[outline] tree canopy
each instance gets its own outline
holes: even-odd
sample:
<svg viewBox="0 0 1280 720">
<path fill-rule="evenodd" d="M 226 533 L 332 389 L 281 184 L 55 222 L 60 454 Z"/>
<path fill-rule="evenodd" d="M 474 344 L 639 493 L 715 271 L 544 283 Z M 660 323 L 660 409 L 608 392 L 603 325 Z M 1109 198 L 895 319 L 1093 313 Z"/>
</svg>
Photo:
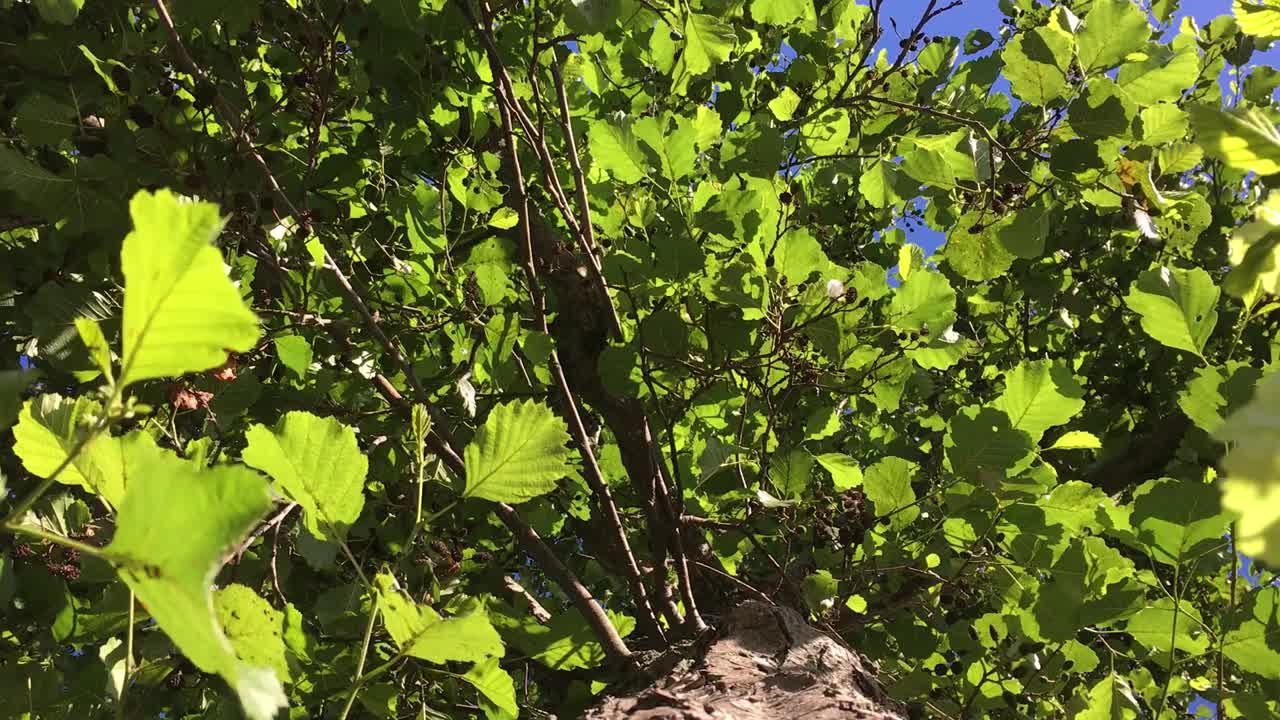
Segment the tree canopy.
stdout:
<svg viewBox="0 0 1280 720">
<path fill-rule="evenodd" d="M 790 608 L 876 665 L 882 687 L 912 718 L 1175 718 L 1211 704 L 1221 718 L 1280 718 L 1280 230 L 1279 70 L 1253 61 L 1280 36 L 1280 1 L 1234 0 L 1233 14 L 1202 22 L 1179 14 L 1179 0 L 1000 0 L 1000 31 L 937 35 L 938 19 L 986 0 L 930 0 L 919 18 L 890 20 L 886 0 L 292 0 L 275 2 L 0 0 L 0 353 L 0 717 L 573 718 L 670 652 L 691 654 L 746 599 Z M 937 250 L 910 241 L 933 231 L 946 237 Z"/>
</svg>

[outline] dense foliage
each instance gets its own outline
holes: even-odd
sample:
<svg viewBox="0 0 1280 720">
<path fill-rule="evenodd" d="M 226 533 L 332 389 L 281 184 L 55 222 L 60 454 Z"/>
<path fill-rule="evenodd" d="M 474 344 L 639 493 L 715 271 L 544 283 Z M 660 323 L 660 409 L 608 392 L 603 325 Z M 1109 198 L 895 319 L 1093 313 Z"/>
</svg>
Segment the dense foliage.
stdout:
<svg viewBox="0 0 1280 720">
<path fill-rule="evenodd" d="M 935 36 L 931 22 L 981 0 L 931 1 L 915 26 L 888 23 L 884 0 L 289 0 L 277 2 L 0 0 L 0 414 L 4 531 L 0 544 L 0 717 L 150 717 L 377 717 L 574 717 L 605 687 L 668 648 L 682 649 L 745 597 L 793 606 L 873 660 L 888 691 L 920 718 L 1175 718 L 1201 695 L 1228 717 L 1280 717 L 1280 503 L 1280 243 L 1280 195 L 1267 195 L 1280 164 L 1274 100 L 1280 71 L 1249 62 L 1280 33 L 1280 2 L 1236 0 L 1232 17 L 1173 23 L 1179 0 L 1003 0 L 1000 35 Z M 946 234 L 930 257 L 906 239 L 920 225 Z"/>
</svg>

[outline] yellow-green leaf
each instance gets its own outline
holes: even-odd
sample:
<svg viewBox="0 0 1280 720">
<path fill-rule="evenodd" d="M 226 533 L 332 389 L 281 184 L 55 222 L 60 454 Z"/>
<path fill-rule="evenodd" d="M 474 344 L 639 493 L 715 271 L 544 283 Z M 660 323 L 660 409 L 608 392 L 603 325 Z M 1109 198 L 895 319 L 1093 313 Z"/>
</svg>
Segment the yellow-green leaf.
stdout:
<svg viewBox="0 0 1280 720">
<path fill-rule="evenodd" d="M 1236 543 L 1240 551 L 1270 564 L 1280 565 L 1280 372 L 1266 378 L 1259 384 L 1254 398 L 1245 406 L 1230 416 L 1214 435 L 1230 446 L 1221 464 L 1224 471 L 1222 506 L 1238 515 Z"/>
<path fill-rule="evenodd" d="M 125 280 L 123 323 L 123 357 L 119 382 L 124 385 L 147 379 L 171 376 L 217 367 L 225 363 L 228 351 L 244 352 L 252 348 L 260 334 L 256 317 L 243 303 L 238 290 L 227 276 L 222 257 L 212 242 L 223 226 L 216 205 L 184 199 L 165 189 L 155 192 L 137 192 L 129 206 L 135 229 L 125 238 L 121 252 L 121 263 Z"/>
<path fill-rule="evenodd" d="M 268 474 L 288 497 L 302 505 L 306 528 L 318 539 L 344 541 L 350 526 L 357 520 L 364 505 L 364 483 L 368 470 L 368 458 L 360 451 L 353 430 L 332 418 L 321 418 L 309 413 L 295 411 L 287 414 L 273 431 L 261 425 L 252 425 L 245 434 L 248 444 L 243 453 L 244 462 Z"/>
<path fill-rule="evenodd" d="M 500 502 L 520 503 L 551 491 L 559 480 L 569 473 L 567 444 L 569 437 L 565 423 L 545 405 L 531 401 L 503 403 L 495 407 L 464 452 L 466 482 L 463 497 L 478 497 Z"/>
<path fill-rule="evenodd" d="M 254 720 L 270 720 L 287 702 L 278 675 L 272 668 L 240 661 L 215 612 L 213 582 L 225 554 L 240 543 L 273 504 L 265 478 L 242 466 L 203 468 L 169 453 L 149 453 L 138 455 L 138 470 L 120 507 L 115 536 L 104 552 L 159 626 L 194 665 L 205 672 L 220 674 L 237 693 L 247 715 Z"/>
<path fill-rule="evenodd" d="M 453 661 L 482 661 L 490 657 L 501 657 L 505 651 L 501 638 L 493 627 L 482 604 L 473 600 L 464 602 L 460 612 L 445 619 L 431 607 L 416 604 L 399 586 L 391 574 L 378 574 L 374 582 L 378 595 L 378 607 L 388 632 L 396 643 L 410 655 L 437 664 Z"/>
</svg>

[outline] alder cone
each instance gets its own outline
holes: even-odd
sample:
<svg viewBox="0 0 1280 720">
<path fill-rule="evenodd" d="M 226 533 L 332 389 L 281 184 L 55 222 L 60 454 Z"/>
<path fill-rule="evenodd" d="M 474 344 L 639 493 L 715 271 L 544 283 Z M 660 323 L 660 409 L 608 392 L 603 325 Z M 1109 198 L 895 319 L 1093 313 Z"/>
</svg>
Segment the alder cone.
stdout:
<svg viewBox="0 0 1280 720">
<path fill-rule="evenodd" d="M 703 656 L 692 658 L 638 693 L 608 698 L 585 715 L 592 720 L 902 720 L 907 714 L 882 692 L 868 664 L 857 654 L 806 623 L 798 613 L 787 608 L 749 600 L 727 616 Z"/>
</svg>

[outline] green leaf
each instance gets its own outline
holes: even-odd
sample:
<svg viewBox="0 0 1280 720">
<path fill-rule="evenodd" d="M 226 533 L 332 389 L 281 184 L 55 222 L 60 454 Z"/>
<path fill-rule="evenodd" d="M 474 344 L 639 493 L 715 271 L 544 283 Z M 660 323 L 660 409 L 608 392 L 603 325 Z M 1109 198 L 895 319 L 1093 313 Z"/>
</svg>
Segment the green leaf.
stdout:
<svg viewBox="0 0 1280 720">
<path fill-rule="evenodd" d="M 1244 33 L 1262 38 L 1271 38 L 1280 37 L 1280 6 L 1273 0 L 1234 0 L 1232 7 L 1240 30 Z"/>
<path fill-rule="evenodd" d="M 1142 272 L 1131 286 L 1125 301 L 1129 308 L 1139 314 L 1143 330 L 1154 339 L 1169 347 L 1189 351 L 1201 357 L 1205 344 L 1215 328 L 1218 315 L 1216 308 L 1220 292 L 1207 272 L 1198 268 L 1184 269 L 1163 266 Z"/>
<path fill-rule="evenodd" d="M 1098 682 L 1090 689 L 1087 700 L 1084 701 L 1085 709 L 1074 716 L 1074 720 L 1136 720 L 1141 716 L 1142 706 L 1129 682 L 1118 674 L 1112 672 Z"/>
<path fill-rule="evenodd" d="M 804 450 L 797 448 L 785 454 L 779 453 L 775 455 L 768 469 L 769 478 L 773 485 L 783 497 L 801 498 L 810 485 L 810 480 L 814 457 Z"/>
<path fill-rule="evenodd" d="M 239 584 L 231 584 L 215 592 L 214 601 L 219 621 L 239 660 L 246 665 L 272 668 L 281 681 L 288 682 L 291 678 L 285 654 L 284 629 L 284 613 L 275 609 L 249 587 Z"/>
<path fill-rule="evenodd" d="M 1046 26 L 1018 33 L 1003 50 L 1004 73 L 1017 97 L 1033 105 L 1046 106 L 1064 96 L 1068 87 L 1066 71 L 1072 58 L 1072 38 L 1055 26 Z"/>
<path fill-rule="evenodd" d="M 513 614 L 507 610 L 493 615 L 493 621 L 510 642 L 551 669 L 564 671 L 598 667 L 606 661 L 607 657 L 593 630 L 576 607 L 555 613 L 549 623 L 541 624 L 523 612 Z M 626 637 L 635 629 L 635 619 L 612 611 L 606 611 L 606 615 L 621 637 Z"/>
<path fill-rule="evenodd" d="M 270 720 L 287 701 L 275 669 L 241 662 L 216 617 L 212 584 L 224 555 L 239 544 L 273 504 L 266 480 L 246 468 L 235 466 L 198 467 L 169 453 L 144 453 L 137 455 L 138 471 L 133 475 L 119 512 L 116 533 L 105 553 L 117 567 L 120 574 L 162 630 L 199 670 L 221 675 L 237 693 L 246 714 L 254 720 Z"/>
<path fill-rule="evenodd" d="M 817 20 L 813 0 L 751 0 L 751 15 L 758 22 L 781 26 L 788 25 L 800 20 Z"/>
<path fill-rule="evenodd" d="M 1230 528 L 1230 517 L 1221 511 L 1218 489 L 1206 483 L 1167 479 L 1146 482 L 1135 491 L 1130 522 L 1137 532 L 1137 537 L 1154 559 L 1165 564 L 1175 566 L 1197 557 L 1207 550 L 1224 543 L 1223 536 Z"/>
<path fill-rule="evenodd" d="M 519 708 L 516 697 L 514 683 L 509 673 L 501 669 L 497 657 L 491 657 L 475 663 L 462 677 L 480 692 L 480 705 L 489 720 L 515 720 L 519 712 Z"/>
<path fill-rule="evenodd" d="M 789 87 L 784 87 L 777 97 L 769 101 L 768 106 L 774 117 L 780 121 L 787 121 L 791 120 L 799 106 L 801 101 L 800 96 L 793 90 Z"/>
<path fill-rule="evenodd" d="M 1156 152 L 1157 162 L 1161 174 L 1181 173 L 1194 168 L 1200 164 L 1204 157 L 1204 152 L 1200 145 L 1190 142 L 1171 142 L 1160 147 Z"/>
<path fill-rule="evenodd" d="M 849 113 L 831 109 L 820 114 L 815 118 L 801 126 L 800 134 L 809 152 L 818 156 L 831 155 L 841 152 L 847 144 L 851 130 Z"/>
<path fill-rule="evenodd" d="M 1196 375 L 1178 395 L 1178 403 L 1183 412 L 1199 427 L 1209 433 L 1215 432 L 1223 422 L 1222 412 L 1225 408 L 1226 402 L 1219 389 L 1223 381 L 1222 372 L 1215 366 L 1206 366 L 1198 369 Z"/>
<path fill-rule="evenodd" d="M 1222 507 L 1238 516 L 1235 539 L 1239 551 L 1273 565 L 1280 565 L 1280 373 L 1273 373 L 1258 384 L 1254 398 L 1245 406 L 1231 415 L 1215 434 L 1216 439 L 1230 444 L 1230 449 L 1221 463 L 1225 475 L 1222 492 Z"/>
<path fill-rule="evenodd" d="M 906 174 L 924 184 L 933 186 L 954 187 L 963 182 L 974 182 L 979 178 L 974 156 L 962 148 L 967 148 L 970 136 L 968 130 L 958 130 L 944 135 L 933 135 L 913 138 L 911 148 L 905 151 L 901 167 Z"/>
<path fill-rule="evenodd" d="M 1190 602 L 1175 603 L 1172 598 L 1164 597 L 1155 600 L 1127 619 L 1125 629 L 1136 641 L 1153 650 L 1168 652 L 1172 647 L 1183 652 L 1199 655 L 1209 649 L 1210 637 L 1204 633 L 1200 614 Z"/>
<path fill-rule="evenodd" d="M 567 442 L 569 438 L 566 424 L 545 405 L 531 401 L 505 403 L 495 406 L 464 452 L 466 480 L 463 498 L 477 497 L 499 502 L 520 503 L 554 490 L 558 481 L 569 473 Z"/>
<path fill-rule="evenodd" d="M 1072 480 L 1054 487 L 1050 493 L 1037 501 L 1036 507 L 1043 512 L 1045 524 L 1064 526 L 1072 535 L 1079 534 L 1083 529 L 1098 530 L 1098 511 L 1114 504 L 1100 489 L 1081 481 Z"/>
<path fill-rule="evenodd" d="M 287 496 L 302 507 L 306 527 L 317 539 L 343 542 L 351 525 L 357 520 L 364 505 L 364 484 L 368 469 L 368 459 L 359 448 L 353 430 L 332 418 L 321 418 L 306 412 L 296 411 L 283 416 L 273 431 L 261 425 L 253 424 L 245 433 L 247 446 L 243 452 L 244 462 L 270 476 Z"/>
<path fill-rule="evenodd" d="M 1051 579 L 1042 586 L 1036 596 L 1034 612 L 1042 637 L 1052 640 L 1065 640 L 1071 638 L 1084 626 L 1113 619 L 1118 612 L 1130 613 L 1128 600 L 1135 599 L 1132 593 L 1124 592 L 1126 583 L 1130 583 L 1135 570 L 1133 563 L 1098 537 L 1071 538 L 1065 551 L 1052 568 Z M 1120 597 L 1128 596 L 1118 609 L 1113 601 L 1108 599 L 1109 589 L 1113 584 L 1119 584 Z"/>
<path fill-rule="evenodd" d="M 500 637 L 489 620 L 483 604 L 474 600 L 465 601 L 457 614 L 444 618 L 429 606 L 415 604 L 410 596 L 402 590 L 391 575 L 382 572 L 374 580 L 378 595 L 378 604 L 385 627 L 397 645 L 409 655 L 437 664 L 455 661 L 479 662 L 491 657 L 501 657 L 506 651 Z"/>
<path fill-rule="evenodd" d="M 1168 103 L 1159 103 L 1142 109 L 1139 114 L 1142 141 L 1149 146 L 1158 147 L 1164 144 L 1184 139 L 1189 128 L 1189 117 L 1186 111 L 1176 105 Z"/>
<path fill-rule="evenodd" d="M 84 0 L 32 0 L 41 18 L 47 22 L 70 25 L 75 21 L 84 4 Z"/>
<path fill-rule="evenodd" d="M 111 352 L 107 341 L 100 326 L 95 320 L 85 317 L 79 317 L 74 320 L 77 332 L 97 367 L 109 381 L 113 377 Z"/>
<path fill-rule="evenodd" d="M 880 460 L 866 469 L 863 485 L 867 496 L 875 505 L 876 516 L 890 518 L 890 527 L 896 529 L 905 527 L 915 520 L 920 513 L 911 483 L 917 470 L 916 464 L 902 458 L 889 456 Z"/>
<path fill-rule="evenodd" d="M 26 401 L 14 429 L 14 452 L 32 474 L 47 479 L 61 466 L 81 440 L 85 424 L 94 422 L 101 409 L 97 403 L 85 397 L 70 399 L 52 393 Z M 111 505 L 117 508 L 125 497 L 128 480 L 138 472 L 131 464 L 139 457 L 160 452 L 151 436 L 141 431 L 136 431 L 124 436 L 114 437 L 101 433 L 81 449 L 56 478 L 59 483 L 81 487 L 99 495 Z"/>
<path fill-rule="evenodd" d="M 975 54 L 987 48 L 994 42 L 995 38 L 988 32 L 982 29 L 975 29 L 970 31 L 965 37 L 963 45 L 964 53 L 968 55 Z"/>
<path fill-rule="evenodd" d="M 6 370 L 0 372 L 0 432 L 7 430 L 17 420 L 19 411 L 22 406 L 22 394 L 30 384 L 39 377 L 39 372 L 28 370 Z"/>
<path fill-rule="evenodd" d="M 57 148 L 62 141 L 70 139 L 77 115 L 74 107 L 57 101 L 41 93 L 35 93 L 23 99 L 15 111 L 15 125 L 27 140 L 33 144 Z"/>
<path fill-rule="evenodd" d="M 1091 433 L 1084 431 L 1069 431 L 1060 436 L 1047 450 L 1101 449 L 1101 440 Z"/>
<path fill-rule="evenodd" d="M 505 206 L 497 209 L 488 221 L 488 226 L 501 230 L 510 229 L 517 226 L 519 222 L 519 213 L 513 208 Z"/>
<path fill-rule="evenodd" d="M 686 17 L 684 24 L 685 47 L 682 60 L 685 70 L 692 75 L 698 75 L 727 60 L 736 46 L 737 40 L 736 34 L 731 26 L 710 15 L 689 12 Z"/>
<path fill-rule="evenodd" d="M 126 237 L 120 254 L 125 283 L 123 319 L 123 358 L 119 382 L 125 386 L 142 380 L 176 375 L 218 367 L 226 361 L 228 351 L 245 352 L 252 348 L 260 334 L 256 316 L 244 306 L 238 291 L 226 274 L 220 252 L 211 244 L 223 226 L 216 206 L 208 203 L 184 201 L 166 189 L 154 193 L 138 192 L 129 205 L 135 229 Z"/>
<path fill-rule="evenodd" d="M 1034 443 L 1028 434 L 1014 428 L 1008 415 L 997 409 L 972 406 L 962 409 L 950 419 L 944 441 L 947 461 L 952 471 L 958 475 L 974 482 L 984 482 L 998 478 L 1003 479 L 1009 469 L 1013 468 L 1034 450 Z"/>
<path fill-rule="evenodd" d="M 799 286 L 815 273 L 826 271 L 830 263 L 819 242 L 808 229 L 800 228 L 788 232 L 779 239 L 774 252 L 774 266 L 787 280 L 792 286 Z"/>
<path fill-rule="evenodd" d="M 1077 37 L 1077 55 L 1081 66 L 1086 74 L 1108 69 L 1118 64 L 1129 54 L 1145 47 L 1152 33 L 1145 13 L 1131 0 L 1095 0 L 1084 20 L 1084 25 Z"/>
<path fill-rule="evenodd" d="M 603 119 L 590 122 L 588 134 L 588 143 L 592 157 L 598 165 L 620 182 L 631 184 L 639 182 L 649 174 L 649 167 L 633 130 L 629 124 L 616 125 Z"/>
<path fill-rule="evenodd" d="M 1280 133 L 1273 122 L 1261 111 L 1255 108 L 1236 108 L 1224 110 L 1204 105 L 1192 104 L 1187 109 L 1198 140 L 1208 154 L 1221 160 L 1229 167 L 1262 175 L 1271 175 L 1280 172 Z"/>
<path fill-rule="evenodd" d="M 896 289 L 889 308 L 890 321 L 894 327 L 909 331 L 919 331 L 921 327 L 927 325 L 932 332 L 941 332 L 955 319 L 956 294 L 946 277 L 936 272 L 915 272 Z"/>
<path fill-rule="evenodd" d="M 678 180 L 693 172 L 697 156 L 697 135 L 699 131 L 694 121 L 683 117 L 675 117 L 670 120 L 676 125 L 673 131 L 668 129 L 669 122 L 667 118 L 651 117 L 642 118 L 632 125 L 632 129 L 638 138 L 658 156 L 661 162 L 664 176 L 671 180 Z"/>
<path fill-rule="evenodd" d="M 1189 78 L 1194 78 L 1200 73 L 1200 61 L 1195 41 L 1183 36 L 1188 42 L 1180 44 L 1175 40 L 1175 48 L 1150 43 L 1145 50 L 1146 59 L 1125 62 L 1120 68 L 1116 82 L 1129 98 L 1138 106 L 1146 106 L 1165 101 L 1172 102 L 1178 100 L 1187 86 Z"/>
<path fill-rule="evenodd" d="M 834 486 L 839 491 L 843 491 L 863 485 L 863 472 L 860 466 L 850 456 L 840 453 L 826 453 L 819 455 L 815 458 L 819 464 L 831 474 Z"/>
<path fill-rule="evenodd" d="M 511 261 L 512 243 L 506 238 L 494 237 L 477 243 L 461 268 L 474 272 L 481 298 L 486 305 L 496 305 L 506 298 L 512 286 L 511 275 L 514 267 Z"/>
<path fill-rule="evenodd" d="M 805 601 L 811 611 L 817 614 L 821 614 L 832 608 L 838 592 L 838 582 L 830 572 L 824 569 L 805 577 L 801 585 L 801 591 Z"/>
<path fill-rule="evenodd" d="M 1013 212 L 1012 219 L 998 223 L 991 230 L 1005 250 L 1018 258 L 1033 259 L 1040 257 L 1044 251 L 1045 242 L 1051 231 L 1053 215 L 1050 204 L 1040 203 L 1026 206 Z"/>
<path fill-rule="evenodd" d="M 1241 668 L 1249 673 L 1273 680 L 1280 679 L 1280 645 L 1277 641 L 1280 637 L 1280 587 L 1267 587 L 1246 594 L 1241 606 L 1223 640 L 1223 653 Z"/>
<path fill-rule="evenodd" d="M 983 224 L 980 213 L 973 212 L 962 215 L 948 234 L 943 253 L 948 263 L 963 278 L 977 282 L 983 282 L 1000 276 L 1007 272 L 1016 258 L 994 236 L 994 229 Z"/>
<path fill-rule="evenodd" d="M 1065 365 L 1045 360 L 1021 363 L 1006 376 L 1005 390 L 992 404 L 993 408 L 1005 413 L 1014 429 L 1025 433 L 1037 444 L 1047 429 L 1069 422 L 1084 408 L 1084 391 Z"/>
<path fill-rule="evenodd" d="M 1238 227 L 1231 237 L 1229 243 L 1230 260 L 1234 267 L 1224 282 L 1224 289 L 1233 296 L 1243 298 L 1259 290 L 1280 295 L 1280 193 L 1268 193 L 1263 203 L 1258 206 L 1253 220 Z"/>
<path fill-rule="evenodd" d="M 868 169 L 864 171 L 859 179 L 859 191 L 871 206 L 877 208 L 886 208 L 900 203 L 918 194 L 918 183 L 902 171 L 900 167 L 886 160 L 876 162 Z"/>
<path fill-rule="evenodd" d="M 311 346 L 305 337 L 297 335 L 285 335 L 274 338 L 277 356 L 282 364 L 290 370 L 300 379 L 305 378 L 312 363 L 313 356 Z"/>
<path fill-rule="evenodd" d="M 1137 107 L 1118 87 L 1111 79 L 1104 76 L 1091 79 L 1083 95 L 1071 103 L 1068 117 L 1071 127 L 1083 136 L 1092 138 L 1123 137 L 1129 136 L 1132 123 L 1137 114 Z"/>
</svg>

